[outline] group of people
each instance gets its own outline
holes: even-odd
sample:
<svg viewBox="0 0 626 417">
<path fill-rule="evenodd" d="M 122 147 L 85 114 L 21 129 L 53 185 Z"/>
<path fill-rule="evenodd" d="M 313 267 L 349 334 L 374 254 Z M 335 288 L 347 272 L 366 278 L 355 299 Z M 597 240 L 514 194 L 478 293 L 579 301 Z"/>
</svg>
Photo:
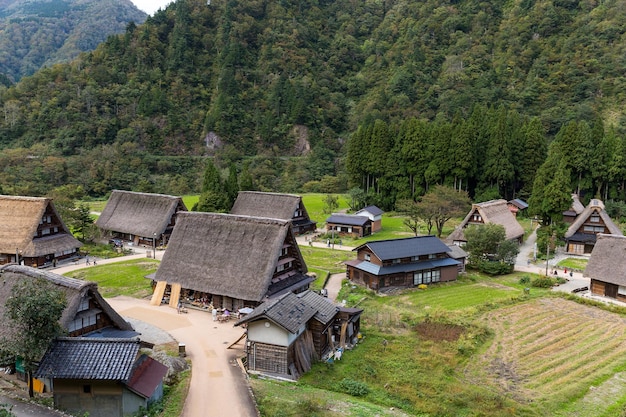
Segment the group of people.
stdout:
<svg viewBox="0 0 626 417">
<path fill-rule="evenodd" d="M 553 273 L 555 277 L 558 276 L 558 271 L 556 268 L 553 272 Z M 564 268 L 564 274 L 567 278 L 568 272 L 567 268 Z M 572 278 L 573 276 L 573 272 L 570 268 L 569 275 L 569 277 Z"/>
</svg>

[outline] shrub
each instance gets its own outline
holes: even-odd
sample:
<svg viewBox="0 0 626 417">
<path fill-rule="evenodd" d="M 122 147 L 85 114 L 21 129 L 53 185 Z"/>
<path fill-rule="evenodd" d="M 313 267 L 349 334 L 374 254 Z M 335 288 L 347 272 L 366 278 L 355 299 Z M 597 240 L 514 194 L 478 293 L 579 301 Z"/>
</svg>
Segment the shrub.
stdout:
<svg viewBox="0 0 626 417">
<path fill-rule="evenodd" d="M 552 287 L 555 283 L 555 281 L 553 278 L 546 276 L 541 276 L 532 280 L 531 285 L 532 287 L 539 288 L 548 288 Z"/>
<path fill-rule="evenodd" d="M 339 385 L 341 390 L 342 391 L 350 395 L 358 397 L 367 395 L 370 391 L 368 386 L 365 383 L 348 378 L 345 378 L 340 381 Z"/>
<path fill-rule="evenodd" d="M 527 275 L 523 275 L 525 276 L 520 277 L 519 282 L 519 284 L 524 285 L 528 285 L 531 281 L 530 277 Z"/>
</svg>

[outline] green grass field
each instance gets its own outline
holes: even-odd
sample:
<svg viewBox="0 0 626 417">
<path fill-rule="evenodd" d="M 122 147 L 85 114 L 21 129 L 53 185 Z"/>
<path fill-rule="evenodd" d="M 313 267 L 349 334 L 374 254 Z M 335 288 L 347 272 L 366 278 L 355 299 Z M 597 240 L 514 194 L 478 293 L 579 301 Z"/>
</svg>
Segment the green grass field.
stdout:
<svg viewBox="0 0 626 417">
<path fill-rule="evenodd" d="M 66 275 L 75 278 L 94 282 L 98 283 L 100 293 L 105 297 L 114 297 L 120 295 L 125 295 L 140 298 L 149 296 L 152 292 L 151 281 L 144 276 L 156 272 L 159 261 L 148 259 L 139 259 L 103 265 L 91 266 L 67 273 Z"/>
</svg>

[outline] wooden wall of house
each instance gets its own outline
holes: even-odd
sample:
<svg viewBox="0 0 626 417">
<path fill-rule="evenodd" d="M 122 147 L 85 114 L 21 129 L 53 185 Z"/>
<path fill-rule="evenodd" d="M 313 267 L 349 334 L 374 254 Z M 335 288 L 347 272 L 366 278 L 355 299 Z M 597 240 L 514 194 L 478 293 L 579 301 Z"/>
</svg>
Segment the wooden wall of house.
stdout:
<svg viewBox="0 0 626 417">
<path fill-rule="evenodd" d="M 366 255 L 370 255 L 370 260 L 368 261 L 373 264 L 382 266 L 382 263 L 378 257 L 374 255 L 374 253 L 367 247 L 363 247 L 365 248 L 360 249 L 357 254 L 357 259 L 360 260 L 366 260 Z"/>
<path fill-rule="evenodd" d="M 314 348 L 318 358 L 322 358 L 324 354 L 330 350 L 330 344 L 329 340 L 330 336 L 330 328 L 334 320 L 332 319 L 325 325 L 314 319 L 310 321 L 308 326 L 310 331 L 312 335 Z"/>
<path fill-rule="evenodd" d="M 453 266 L 443 267 L 441 269 L 441 273 L 440 282 L 446 282 L 453 281 L 457 279 L 459 270 L 458 271 L 458 266 L 454 265 Z"/>
<path fill-rule="evenodd" d="M 289 372 L 288 352 L 289 348 L 285 346 L 279 346 L 258 342 L 251 342 L 247 354 L 247 361 L 248 369 L 253 371 L 264 372 L 280 375 L 288 376 Z"/>
<path fill-rule="evenodd" d="M 590 290 L 592 294 L 597 295 L 604 296 L 605 291 L 605 287 L 604 282 L 591 279 L 591 286 Z"/>
<path fill-rule="evenodd" d="M 78 380 L 67 380 L 55 379 L 53 384 L 54 392 L 53 392 L 55 408 L 57 408 L 77 413 L 83 413 L 88 412 L 90 417 L 122 417 L 124 412 L 122 404 L 122 387 L 119 383 L 112 381 Z M 85 392 L 88 385 L 90 392 Z"/>
<path fill-rule="evenodd" d="M 372 225 L 371 230 L 372 232 L 376 232 L 382 229 L 382 221 L 381 219 L 377 219 L 379 220 L 372 221 Z"/>
</svg>

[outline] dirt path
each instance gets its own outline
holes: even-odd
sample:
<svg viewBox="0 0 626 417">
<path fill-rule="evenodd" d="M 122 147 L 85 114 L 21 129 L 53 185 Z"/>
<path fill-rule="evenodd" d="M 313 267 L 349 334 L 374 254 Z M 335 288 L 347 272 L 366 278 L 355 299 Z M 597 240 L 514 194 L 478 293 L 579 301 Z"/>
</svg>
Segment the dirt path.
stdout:
<svg viewBox="0 0 626 417">
<path fill-rule="evenodd" d="M 229 416 L 256 417 L 258 413 L 243 371 L 236 365 L 236 357 L 244 355 L 242 341 L 233 349 L 226 348 L 243 334 L 243 329 L 232 326 L 232 322 L 223 324 L 212 321 L 211 314 L 201 311 L 189 310 L 188 314 L 177 314 L 177 310 L 164 306 L 151 306 L 147 300 L 139 300 L 129 297 L 116 297 L 107 300 L 116 311 L 125 317 L 129 317 L 149 323 L 166 331 L 185 346 L 188 358 L 192 360 L 192 376 L 189 391 L 181 417 L 214 416 L 218 417 Z"/>
</svg>

